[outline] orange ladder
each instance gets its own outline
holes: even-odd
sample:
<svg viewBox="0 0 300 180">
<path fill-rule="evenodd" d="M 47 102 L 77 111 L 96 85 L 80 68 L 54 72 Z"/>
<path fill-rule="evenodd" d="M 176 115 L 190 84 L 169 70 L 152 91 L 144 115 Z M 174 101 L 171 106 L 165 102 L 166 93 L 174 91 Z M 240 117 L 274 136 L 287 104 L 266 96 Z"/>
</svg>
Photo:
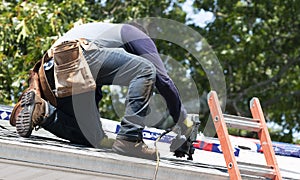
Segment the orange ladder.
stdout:
<svg viewBox="0 0 300 180">
<path fill-rule="evenodd" d="M 271 140 L 260 103 L 258 99 L 254 97 L 250 102 L 250 108 L 253 118 L 249 118 L 238 116 L 223 114 L 220 105 L 217 95 L 216 91 L 211 91 L 208 95 L 207 99 L 211 114 L 222 149 L 228 171 L 231 180 L 241 180 L 241 174 L 263 177 L 268 178 L 275 180 L 280 180 L 282 179 L 278 165 L 276 160 L 274 151 Z M 229 136 L 228 130 L 226 125 L 233 128 L 240 129 L 257 132 L 263 151 L 266 160 L 267 166 L 254 164 L 242 163 L 237 163 L 234 154 L 233 148 L 230 141 Z"/>
</svg>

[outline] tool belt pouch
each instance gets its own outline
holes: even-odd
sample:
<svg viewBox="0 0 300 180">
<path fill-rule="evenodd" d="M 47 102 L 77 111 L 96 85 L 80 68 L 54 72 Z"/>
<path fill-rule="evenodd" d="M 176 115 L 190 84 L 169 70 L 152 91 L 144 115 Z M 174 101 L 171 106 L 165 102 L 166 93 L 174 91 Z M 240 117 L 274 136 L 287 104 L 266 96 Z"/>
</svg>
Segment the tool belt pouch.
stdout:
<svg viewBox="0 0 300 180">
<path fill-rule="evenodd" d="M 81 46 L 79 41 L 67 41 L 55 46 L 53 50 L 54 64 L 55 62 L 54 71 L 54 75 L 56 90 L 56 97 L 60 98 L 73 95 L 91 91 L 94 91 L 96 87 L 95 80 L 94 80 L 89 67 L 83 54 Z"/>
</svg>

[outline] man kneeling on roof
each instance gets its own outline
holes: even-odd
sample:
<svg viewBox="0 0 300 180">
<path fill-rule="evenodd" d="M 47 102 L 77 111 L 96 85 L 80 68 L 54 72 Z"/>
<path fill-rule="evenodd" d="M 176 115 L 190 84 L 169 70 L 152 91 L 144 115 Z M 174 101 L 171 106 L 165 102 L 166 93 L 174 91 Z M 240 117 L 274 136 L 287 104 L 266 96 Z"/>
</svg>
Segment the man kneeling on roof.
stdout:
<svg viewBox="0 0 300 180">
<path fill-rule="evenodd" d="M 16 105 L 11 120 L 11 124 L 16 126 L 18 134 L 24 137 L 29 137 L 33 129 L 41 127 L 57 136 L 79 144 L 90 145 L 96 147 L 111 147 L 115 152 L 126 155 L 156 160 L 156 151 L 148 147 L 143 141 L 142 132 L 145 126 L 143 120 L 147 114 L 150 98 L 155 86 L 166 102 L 170 114 L 174 121 L 181 129 L 181 133 L 188 138 L 196 123 L 187 118 L 187 113 L 181 102 L 178 90 L 169 76 L 161 60 L 154 43 L 149 36 L 134 26 L 126 24 L 96 23 L 90 23 L 74 27 L 54 43 L 50 50 L 46 53 L 41 61 L 33 68 L 30 80 L 30 86 L 21 97 L 20 103 Z M 107 137 L 102 128 L 98 108 L 98 104 L 102 97 L 101 89 L 102 85 L 113 85 L 128 86 L 125 113 L 121 121 L 121 127 L 115 141 Z M 38 83 L 36 76 L 40 79 Z"/>
</svg>

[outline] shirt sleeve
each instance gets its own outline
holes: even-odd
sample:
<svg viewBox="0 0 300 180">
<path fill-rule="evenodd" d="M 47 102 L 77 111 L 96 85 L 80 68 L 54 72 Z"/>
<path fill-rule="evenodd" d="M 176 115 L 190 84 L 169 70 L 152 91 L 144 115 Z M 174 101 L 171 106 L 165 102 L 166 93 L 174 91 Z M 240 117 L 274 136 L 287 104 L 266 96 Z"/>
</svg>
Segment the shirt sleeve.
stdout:
<svg viewBox="0 0 300 180">
<path fill-rule="evenodd" d="M 183 120 L 186 116 L 186 111 L 182 105 L 179 93 L 174 83 L 169 76 L 160 57 L 156 46 L 150 37 L 140 30 L 134 26 L 125 24 L 121 30 L 121 36 L 123 43 L 123 48 L 128 52 L 136 55 L 141 56 L 150 61 L 156 68 L 157 73 L 156 76 L 156 80 L 155 85 L 160 94 L 162 95 L 165 100 L 170 114 L 175 122 Z"/>
</svg>

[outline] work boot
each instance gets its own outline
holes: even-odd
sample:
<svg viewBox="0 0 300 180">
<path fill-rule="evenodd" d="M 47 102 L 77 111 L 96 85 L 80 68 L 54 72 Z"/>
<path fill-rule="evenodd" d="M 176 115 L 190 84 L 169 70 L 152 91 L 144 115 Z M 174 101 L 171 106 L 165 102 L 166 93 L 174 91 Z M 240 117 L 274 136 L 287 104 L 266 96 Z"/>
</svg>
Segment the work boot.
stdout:
<svg viewBox="0 0 300 180">
<path fill-rule="evenodd" d="M 155 160 L 157 159 L 157 155 L 159 156 L 159 152 L 158 154 L 156 154 L 156 150 L 148 147 L 143 141 L 136 142 L 132 142 L 121 139 L 116 139 L 112 147 L 112 150 L 120 154 L 129 156 L 142 158 L 146 159 Z"/>
<path fill-rule="evenodd" d="M 115 141 L 115 139 L 109 138 L 108 138 L 106 134 L 104 137 L 100 142 L 100 147 L 102 148 L 106 148 L 111 149 Z"/>
<path fill-rule="evenodd" d="M 21 105 L 22 109 L 18 116 L 17 120 L 16 121 L 16 129 L 18 134 L 23 137 L 29 137 L 31 134 L 33 129 L 42 124 L 45 120 L 48 115 L 48 106 L 47 102 L 40 97 L 33 90 L 25 93 L 24 94 L 21 99 Z"/>
</svg>

